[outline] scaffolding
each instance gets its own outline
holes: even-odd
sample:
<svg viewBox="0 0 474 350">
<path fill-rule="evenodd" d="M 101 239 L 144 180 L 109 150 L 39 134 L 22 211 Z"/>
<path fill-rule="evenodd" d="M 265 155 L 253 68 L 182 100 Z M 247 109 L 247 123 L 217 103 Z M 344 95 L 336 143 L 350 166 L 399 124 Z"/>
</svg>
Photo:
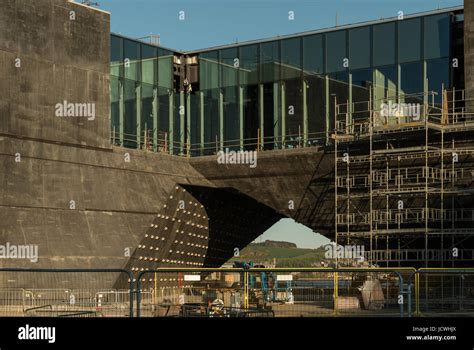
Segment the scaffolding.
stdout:
<svg viewBox="0 0 474 350">
<path fill-rule="evenodd" d="M 474 115 L 465 110 L 467 102 L 463 91 L 457 90 L 448 91 L 443 88 L 441 94 L 430 92 L 375 100 L 370 90 L 368 101 L 335 103 L 333 132 L 335 175 L 334 179 L 335 197 L 335 243 L 342 245 L 361 245 L 365 247 L 364 257 L 372 265 L 400 266 L 405 265 L 455 267 L 474 260 L 473 238 L 474 226 L 473 179 L 474 173 Z"/>
</svg>

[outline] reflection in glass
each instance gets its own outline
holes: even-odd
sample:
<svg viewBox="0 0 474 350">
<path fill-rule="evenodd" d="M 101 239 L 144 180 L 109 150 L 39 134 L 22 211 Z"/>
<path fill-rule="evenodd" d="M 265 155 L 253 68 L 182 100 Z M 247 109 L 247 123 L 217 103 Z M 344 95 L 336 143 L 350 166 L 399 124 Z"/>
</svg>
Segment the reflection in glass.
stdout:
<svg viewBox="0 0 474 350">
<path fill-rule="evenodd" d="M 395 64 L 395 23 L 387 23 L 373 26 L 373 46 L 372 50 L 373 54 L 373 66 L 379 66 Z"/>
<path fill-rule="evenodd" d="M 137 118 L 136 113 L 136 82 L 131 80 L 125 80 L 124 87 L 124 139 L 124 147 L 137 148 L 136 139 Z"/>
<path fill-rule="evenodd" d="M 423 92 L 423 66 L 422 62 L 416 62 L 414 63 L 407 63 L 401 65 L 401 71 L 400 92 L 403 102 L 410 103 L 423 103 L 423 96 L 419 94 Z M 415 94 L 418 96 L 404 96 L 402 95 Z"/>
<path fill-rule="evenodd" d="M 349 48 L 350 52 L 349 56 L 350 60 L 350 69 L 357 69 L 370 67 L 371 62 L 370 58 L 371 48 L 371 43 L 370 39 L 371 29 L 370 27 L 362 27 L 349 30 Z"/>
<path fill-rule="evenodd" d="M 323 35 L 311 35 L 303 38 L 303 44 L 304 60 L 303 65 L 305 74 L 308 75 L 320 74 L 324 73 L 324 54 L 323 39 Z"/>
<path fill-rule="evenodd" d="M 244 46 L 240 48 L 240 85 L 252 84 L 256 84 L 258 81 L 258 45 L 250 45 L 248 46 Z"/>
<path fill-rule="evenodd" d="M 330 73 L 345 70 L 344 63 L 344 59 L 348 58 L 346 50 L 346 31 L 337 31 L 326 34 L 326 41 L 325 39 L 326 47 L 326 64 L 327 72 Z"/>
<path fill-rule="evenodd" d="M 140 55 L 140 45 L 136 42 L 128 39 L 124 39 L 124 60 L 128 60 L 129 65 L 125 65 L 125 78 L 132 80 L 139 80 Z"/>
<path fill-rule="evenodd" d="M 262 43 L 260 46 L 260 58 L 261 82 L 271 82 L 276 81 L 280 79 L 280 41 L 273 41 L 275 42 Z"/>
<path fill-rule="evenodd" d="M 428 88 L 428 92 L 435 92 L 434 101 L 439 104 L 442 100 L 442 87 L 444 86 L 445 89 L 449 87 L 449 58 L 441 58 L 443 59 L 428 60 L 427 63 Z"/>
<path fill-rule="evenodd" d="M 301 73 L 300 71 L 302 66 L 301 61 L 301 38 L 294 38 L 294 39 L 281 40 L 281 45 L 282 55 L 281 59 L 282 65 L 282 79 L 289 79 L 296 78 L 300 77 Z"/>
<path fill-rule="evenodd" d="M 396 97 L 397 93 L 398 77 L 397 70 L 397 66 L 392 66 L 378 67 L 374 69 L 373 80 L 374 78 L 374 100 L 379 101 Z"/>
<path fill-rule="evenodd" d="M 450 30 L 450 14 L 439 14 L 441 15 L 428 16 L 424 18 L 424 58 L 429 59 L 449 56 Z"/>
<path fill-rule="evenodd" d="M 400 63 L 420 60 L 421 56 L 421 18 L 399 21 L 398 26 L 398 30 L 399 36 L 398 40 L 399 60 Z"/>
</svg>

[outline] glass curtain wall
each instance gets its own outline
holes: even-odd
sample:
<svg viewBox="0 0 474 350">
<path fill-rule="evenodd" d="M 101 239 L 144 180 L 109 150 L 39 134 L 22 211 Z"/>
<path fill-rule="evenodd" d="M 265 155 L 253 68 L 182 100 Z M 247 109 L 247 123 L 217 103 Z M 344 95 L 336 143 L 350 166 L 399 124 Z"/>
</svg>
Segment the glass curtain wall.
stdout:
<svg viewBox="0 0 474 350">
<path fill-rule="evenodd" d="M 111 118 L 113 143 L 124 147 L 145 149 L 157 151 L 169 150 L 170 111 L 170 95 L 173 95 L 173 52 L 133 40 L 114 35 L 111 37 Z"/>
<path fill-rule="evenodd" d="M 429 91 L 434 91 L 434 103 L 441 103 L 442 88 L 452 88 L 451 47 L 454 14 L 444 13 L 352 28 L 329 31 L 224 48 L 198 53 L 199 67 L 199 87 L 187 98 L 174 91 L 173 72 L 173 53 L 168 50 L 112 35 L 111 48 L 111 121 L 115 144 L 131 147 L 145 147 L 179 154 L 183 152 L 183 140 L 190 138 L 192 155 L 209 155 L 227 147 L 233 150 L 246 150 L 300 147 L 328 142 L 328 138 L 334 127 L 334 103 L 347 103 L 347 117 L 356 125 L 359 119 L 366 118 L 371 87 L 373 92 L 373 102 L 375 108 L 388 99 L 395 99 L 401 102 L 421 102 L 427 98 Z M 183 135 L 182 120 L 189 120 L 189 135 Z M 180 106 L 185 107 L 186 119 L 180 115 Z"/>
<path fill-rule="evenodd" d="M 211 51 L 199 54 L 200 84 L 199 94 L 202 94 L 201 99 L 203 106 L 201 107 L 204 121 L 204 155 L 207 155 L 215 153 L 219 150 L 220 125 L 219 117 L 221 94 L 219 87 L 220 74 L 219 63 L 219 51 Z"/>
<path fill-rule="evenodd" d="M 239 120 L 240 134 L 242 137 L 240 148 L 248 150 L 256 149 L 252 139 L 257 138 L 258 120 L 258 101 L 259 67 L 259 46 L 257 45 L 241 46 L 239 52 L 240 64 L 239 87 L 239 101 L 240 105 L 239 112 Z"/>
<path fill-rule="evenodd" d="M 281 93 L 283 89 L 281 82 L 281 41 L 272 41 L 274 42 L 262 43 L 253 50 L 258 52 L 259 61 L 257 66 L 259 71 L 258 74 L 258 81 L 251 87 L 252 95 L 260 98 L 258 103 L 245 102 L 253 107 L 252 113 L 246 117 L 245 132 L 248 138 L 257 138 L 259 129 L 263 149 L 267 149 L 280 148 L 282 144 L 281 140 L 282 130 L 282 103 Z M 252 120 L 254 115 L 257 116 L 256 120 Z M 258 115 L 263 113 L 263 119 Z"/>
<path fill-rule="evenodd" d="M 325 69 L 324 61 L 325 57 L 324 44 L 324 34 L 320 34 L 303 37 L 303 71 L 306 88 L 306 104 L 308 119 L 308 135 L 307 143 L 316 145 L 323 143 L 326 136 L 326 117 L 328 117 L 326 109 L 327 80 L 324 75 Z"/>
<path fill-rule="evenodd" d="M 220 84 L 221 88 L 220 92 L 222 100 L 220 113 L 222 113 L 220 120 L 223 130 L 221 137 L 223 137 L 223 146 L 232 150 L 238 150 L 240 147 L 239 137 L 240 139 L 239 102 L 239 73 L 240 61 L 238 53 L 238 48 L 229 48 L 231 49 L 220 50 L 220 56 L 221 80 Z"/>
</svg>

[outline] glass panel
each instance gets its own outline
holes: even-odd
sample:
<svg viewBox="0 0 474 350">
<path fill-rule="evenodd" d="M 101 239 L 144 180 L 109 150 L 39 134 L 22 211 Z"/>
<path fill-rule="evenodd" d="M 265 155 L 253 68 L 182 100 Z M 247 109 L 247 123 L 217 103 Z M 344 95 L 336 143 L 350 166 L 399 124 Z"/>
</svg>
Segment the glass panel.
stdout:
<svg viewBox="0 0 474 350">
<path fill-rule="evenodd" d="M 278 81 L 280 78 L 280 55 L 279 51 L 280 45 L 280 41 L 273 41 L 275 42 L 263 43 L 260 46 L 260 53 L 261 75 L 261 82 L 269 82 Z"/>
<path fill-rule="evenodd" d="M 119 104 L 120 88 L 119 78 L 111 74 L 110 80 L 111 88 L 111 114 L 112 132 L 115 131 L 114 144 L 117 144 L 119 139 L 120 125 L 120 108 Z M 114 135 L 111 136 L 114 137 Z"/>
<path fill-rule="evenodd" d="M 222 85 L 222 90 L 224 102 L 223 106 L 224 108 L 224 143 L 225 147 L 238 146 L 239 144 L 239 126 L 238 103 L 237 91 L 238 75 L 238 69 L 235 65 L 238 55 L 237 48 L 231 48 L 229 49 L 221 50 L 220 54 Z"/>
<path fill-rule="evenodd" d="M 158 52 L 157 48 L 147 45 L 142 45 L 142 77 L 141 81 L 150 84 L 154 84 L 157 80 L 158 75 L 157 68 L 157 62 Z"/>
<path fill-rule="evenodd" d="M 123 73 L 123 40 L 120 38 L 113 35 L 112 34 L 111 41 L 111 75 L 117 76 L 121 76 Z"/>
<path fill-rule="evenodd" d="M 451 67 L 451 83 L 450 88 L 460 89 L 464 89 L 465 85 L 464 78 L 465 80 L 464 53 L 464 15 L 455 14 L 454 19 L 455 23 L 450 28 L 451 32 L 451 36 L 452 40 L 450 44 L 450 53 L 452 58 L 458 58 L 458 67 Z"/>
<path fill-rule="evenodd" d="M 224 145 L 232 149 L 238 149 L 240 142 L 239 143 L 240 132 L 239 125 L 238 102 L 238 91 L 236 86 L 232 86 L 223 88 L 224 102 Z"/>
<path fill-rule="evenodd" d="M 203 91 L 204 95 L 204 123 L 205 131 L 204 129 L 205 145 L 206 150 L 204 154 L 214 154 L 216 146 L 216 137 L 218 140 L 219 134 L 219 89 L 216 88 Z"/>
<path fill-rule="evenodd" d="M 167 88 L 159 87 L 158 90 L 159 113 L 158 128 L 158 132 L 159 144 L 162 149 L 165 143 L 165 139 L 169 140 L 169 135 L 167 134 L 169 131 L 169 107 L 170 109 L 169 100 L 169 91 Z M 167 145 L 167 146 L 169 150 L 169 145 Z"/>
<path fill-rule="evenodd" d="M 249 46 L 244 46 L 240 48 L 240 85 L 249 84 L 256 84 L 258 81 L 258 45 L 251 45 Z"/>
<path fill-rule="evenodd" d="M 443 59 L 439 59 L 431 60 L 427 61 L 428 90 L 429 91 L 433 91 L 437 93 L 435 96 L 435 102 L 439 104 L 442 100 L 442 89 L 443 83 L 445 89 L 449 89 L 449 77 L 450 61 L 447 57 Z"/>
<path fill-rule="evenodd" d="M 407 62 L 416 61 L 421 59 L 421 21 L 418 17 L 417 19 L 399 21 L 398 27 L 399 37 L 398 41 L 399 57 L 399 63 Z"/>
<path fill-rule="evenodd" d="M 377 102 L 375 103 L 382 103 L 382 100 L 395 97 L 397 93 L 397 83 L 398 77 L 397 70 L 397 66 L 388 66 L 384 67 L 378 67 L 374 69 L 374 98 Z"/>
<path fill-rule="evenodd" d="M 342 71 L 344 72 L 336 72 L 329 74 L 328 74 L 331 79 L 336 80 L 340 82 L 344 82 L 345 83 L 347 88 L 348 78 L 348 72 L 346 71 Z"/>
<path fill-rule="evenodd" d="M 368 88 L 372 83 L 373 76 L 372 71 L 371 69 L 359 69 L 361 70 L 357 70 L 351 71 L 352 77 L 352 84 L 355 85 L 362 87 Z"/>
<path fill-rule="evenodd" d="M 141 88 L 142 99 L 141 114 L 142 112 L 141 121 L 141 134 L 142 142 L 145 142 L 145 134 L 147 143 L 146 145 L 147 149 L 151 149 L 153 137 L 153 84 L 142 83 Z"/>
<path fill-rule="evenodd" d="M 368 103 L 370 100 L 370 88 L 372 85 L 373 73 L 371 69 L 363 69 L 359 70 L 356 70 L 352 72 L 352 118 L 355 120 L 367 120 L 369 117 L 368 107 Z"/>
<path fill-rule="evenodd" d="M 323 142 L 325 142 L 320 139 L 324 137 L 326 128 L 325 103 L 325 98 L 326 94 L 325 89 L 325 78 L 318 76 L 312 76 L 307 78 L 308 83 L 307 94 L 308 123 L 309 140 L 310 144 L 317 144 Z"/>
<path fill-rule="evenodd" d="M 311 35 L 303 38 L 303 47 L 304 61 L 303 65 L 304 69 L 306 75 L 323 74 L 324 72 L 324 54 L 323 39 L 323 35 Z"/>
<path fill-rule="evenodd" d="M 190 134 L 191 150 L 191 156 L 196 156 L 200 155 L 200 132 L 199 99 L 199 95 L 195 94 L 190 94 L 191 114 L 191 130 Z"/>
<path fill-rule="evenodd" d="M 124 102 L 125 106 L 124 123 L 124 146 L 127 147 L 136 148 L 136 130 L 137 126 L 136 105 L 136 82 L 131 80 L 125 80 L 124 89 Z"/>
<path fill-rule="evenodd" d="M 302 136 L 303 128 L 302 85 L 302 80 L 300 79 L 285 80 L 286 104 L 286 143 L 287 147 L 294 148 L 302 145 L 302 139 L 299 137 Z"/>
<path fill-rule="evenodd" d="M 300 77 L 302 64 L 301 61 L 301 38 L 297 38 L 293 39 L 281 40 L 282 56 L 281 60 L 282 64 L 282 79 L 290 79 Z"/>
<path fill-rule="evenodd" d="M 179 114 L 180 110 L 181 103 L 180 94 L 175 92 L 174 96 L 174 100 L 173 127 L 173 154 L 180 154 L 181 150 L 180 148 L 181 146 L 180 140 L 181 142 L 181 129 L 180 124 L 181 126 L 181 115 Z"/>
<path fill-rule="evenodd" d="M 413 63 L 401 64 L 401 69 L 400 94 L 419 94 L 423 92 L 423 64 L 420 62 Z M 404 102 L 411 103 L 415 102 L 418 103 L 422 103 L 422 96 L 406 98 Z"/>
<path fill-rule="evenodd" d="M 272 83 L 267 83 L 263 85 L 264 109 L 264 140 L 262 141 L 264 149 L 268 150 L 274 148 L 274 118 L 275 98 L 278 98 L 278 84 Z"/>
<path fill-rule="evenodd" d="M 334 122 L 335 114 L 334 116 L 335 108 L 335 96 L 338 104 L 343 103 L 347 103 L 349 90 L 346 81 L 342 81 L 331 78 L 329 81 L 329 115 L 330 113 L 329 122 L 329 130 L 334 130 Z"/>
<path fill-rule="evenodd" d="M 428 59 L 442 57 L 449 57 L 450 37 L 450 14 L 440 14 L 442 15 L 428 16 L 424 18 L 424 55 L 425 59 Z"/>
<path fill-rule="evenodd" d="M 326 34 L 326 64 L 327 72 L 330 73 L 344 70 L 344 59 L 347 58 L 346 45 L 346 31 L 337 31 Z"/>
<path fill-rule="evenodd" d="M 212 51 L 199 54 L 200 65 L 199 63 L 200 71 L 200 89 L 203 90 L 211 89 L 219 87 L 219 72 L 218 55 L 218 51 Z"/>
<path fill-rule="evenodd" d="M 220 50 L 221 75 L 222 78 L 221 83 L 221 87 L 233 86 L 237 85 L 238 72 L 238 68 L 236 68 L 235 64 L 238 57 L 237 50 L 235 47 L 230 49 Z"/>
<path fill-rule="evenodd" d="M 258 104 L 258 85 L 248 85 L 243 87 L 244 98 L 243 102 L 244 114 L 244 144 L 246 150 L 256 150 L 258 127 L 259 129 Z"/>
<path fill-rule="evenodd" d="M 373 54 L 373 66 L 379 66 L 395 64 L 395 23 L 387 23 L 385 24 L 377 25 L 373 26 L 373 46 L 372 50 Z"/>
<path fill-rule="evenodd" d="M 159 59 L 158 57 L 159 80 L 159 86 L 164 87 L 171 89 L 173 88 L 173 53 L 167 50 L 159 49 L 158 51 Z"/>
<path fill-rule="evenodd" d="M 129 61 L 129 66 L 125 65 L 125 78 L 132 80 L 138 80 L 139 76 L 140 58 L 140 44 L 134 41 L 124 39 L 124 59 Z"/>
<path fill-rule="evenodd" d="M 350 62 L 350 69 L 357 69 L 370 67 L 370 49 L 371 51 L 370 33 L 371 27 L 361 27 L 349 31 L 349 42 L 350 56 L 349 54 Z"/>
</svg>

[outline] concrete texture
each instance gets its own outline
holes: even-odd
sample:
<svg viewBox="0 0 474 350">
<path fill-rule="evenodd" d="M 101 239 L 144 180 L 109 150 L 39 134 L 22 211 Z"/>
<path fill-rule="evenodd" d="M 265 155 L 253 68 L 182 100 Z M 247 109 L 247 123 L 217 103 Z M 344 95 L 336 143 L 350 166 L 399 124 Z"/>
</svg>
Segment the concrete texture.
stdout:
<svg viewBox="0 0 474 350">
<path fill-rule="evenodd" d="M 323 149 L 314 147 L 302 149 L 268 151 L 258 153 L 258 164 L 256 168 L 251 168 L 247 165 L 221 165 L 216 162 L 216 156 L 191 158 L 190 163 L 196 170 L 217 187 L 223 187 L 234 188 L 243 193 L 274 209 L 283 216 L 293 218 L 297 221 L 312 228 L 316 232 L 328 234 L 333 230 L 334 218 L 334 177 L 334 154 L 325 153 Z M 317 219 L 314 213 L 317 206 L 318 214 Z"/>
<path fill-rule="evenodd" d="M 0 134 L 74 144 L 91 147 L 101 147 L 110 148 L 110 130 L 109 111 L 110 107 L 109 84 L 110 19 L 108 14 L 64 0 L 2 0 L 0 4 L 0 100 Z M 95 103 L 96 119 L 91 121 L 84 118 L 60 118 L 55 116 L 55 105 L 65 100 L 71 103 Z M 75 12 L 75 20 L 70 19 L 71 11 Z M 21 59 L 21 66 L 16 67 L 17 59 Z"/>
</svg>

